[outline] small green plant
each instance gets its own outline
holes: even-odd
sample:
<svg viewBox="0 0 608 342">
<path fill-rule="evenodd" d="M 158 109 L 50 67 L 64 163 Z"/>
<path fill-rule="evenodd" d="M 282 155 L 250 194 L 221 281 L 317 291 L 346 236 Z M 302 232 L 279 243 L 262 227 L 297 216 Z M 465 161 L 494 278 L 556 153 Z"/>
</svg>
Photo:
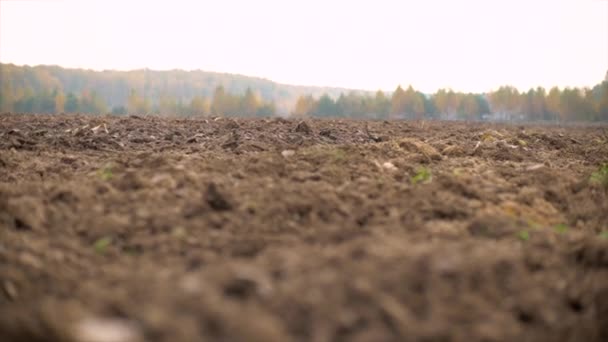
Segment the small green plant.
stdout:
<svg viewBox="0 0 608 342">
<path fill-rule="evenodd" d="M 524 241 L 528 241 L 530 238 L 530 234 L 528 230 L 521 230 L 517 235 L 520 240 Z"/>
<path fill-rule="evenodd" d="M 96 252 L 101 254 L 105 252 L 107 248 L 111 245 L 112 241 L 111 237 L 107 236 L 97 239 L 93 245 L 93 246 Z"/>
<path fill-rule="evenodd" d="M 591 184 L 598 186 L 603 187 L 608 189 L 608 163 L 603 163 L 596 172 L 593 172 L 589 180 Z"/>
<path fill-rule="evenodd" d="M 606 240 L 608 240 L 608 230 L 606 230 L 601 232 L 600 231 L 599 236 L 600 238 Z"/>
<path fill-rule="evenodd" d="M 424 167 L 419 167 L 421 168 L 418 168 L 415 175 L 411 178 L 411 182 L 412 184 L 425 183 L 429 183 L 432 179 L 432 175 L 430 170 Z"/>
<path fill-rule="evenodd" d="M 565 223 L 561 223 L 555 226 L 554 225 L 554 230 L 559 233 L 562 234 L 567 233 L 567 232 L 569 229 L 568 225 L 564 224 Z"/>
<path fill-rule="evenodd" d="M 108 181 L 112 179 L 113 177 L 112 164 L 106 164 L 105 166 L 98 170 L 98 174 L 100 178 L 104 181 Z"/>
<path fill-rule="evenodd" d="M 337 148 L 338 149 L 333 149 L 328 152 L 333 160 L 336 162 L 339 162 L 345 160 L 347 155 L 345 151 L 341 149 Z"/>
</svg>

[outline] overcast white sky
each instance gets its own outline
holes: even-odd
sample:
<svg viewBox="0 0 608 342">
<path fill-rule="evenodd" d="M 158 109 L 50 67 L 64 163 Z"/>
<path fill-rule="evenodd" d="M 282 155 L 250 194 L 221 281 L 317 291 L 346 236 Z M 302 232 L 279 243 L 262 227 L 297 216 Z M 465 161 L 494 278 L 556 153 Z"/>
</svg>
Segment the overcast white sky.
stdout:
<svg viewBox="0 0 608 342">
<path fill-rule="evenodd" d="M 411 85 L 425 92 L 433 92 L 442 86 L 464 91 L 487 91 L 505 83 L 524 89 L 534 86 L 591 86 L 601 81 L 608 69 L 608 0 L 426 0 L 396 1 L 382 0 L 340 1 L 318 0 L 296 1 L 281 0 L 149 1 L 88 0 L 72 1 L 0 0 L 0 62 L 22 64 L 46 64 L 97 69 L 200 69 L 265 77 L 282 83 L 392 90 L 399 84 Z"/>
</svg>

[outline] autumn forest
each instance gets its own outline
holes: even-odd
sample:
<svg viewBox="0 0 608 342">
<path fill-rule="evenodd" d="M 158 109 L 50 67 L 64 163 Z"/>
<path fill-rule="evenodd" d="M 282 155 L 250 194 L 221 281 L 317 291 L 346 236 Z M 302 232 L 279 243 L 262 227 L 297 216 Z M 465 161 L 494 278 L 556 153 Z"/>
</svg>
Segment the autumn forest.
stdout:
<svg viewBox="0 0 608 342">
<path fill-rule="evenodd" d="M 503 86 L 486 93 L 464 93 L 449 89 L 441 89 L 432 94 L 426 94 L 416 90 L 414 86 L 398 87 L 392 92 L 379 91 L 375 92 L 339 88 L 296 86 L 280 84 L 264 79 L 237 75 L 198 71 L 154 71 L 145 69 L 132 71 L 97 71 L 63 68 L 56 66 L 19 66 L 11 64 L 0 64 L 0 112 L 40 113 L 141 114 L 156 114 L 170 116 L 204 116 L 211 115 L 257 117 L 281 115 L 327 117 L 345 117 L 375 119 L 427 119 L 562 122 L 608 122 L 608 73 L 602 82 L 591 88 L 537 88 L 521 91 L 511 86 Z"/>
</svg>

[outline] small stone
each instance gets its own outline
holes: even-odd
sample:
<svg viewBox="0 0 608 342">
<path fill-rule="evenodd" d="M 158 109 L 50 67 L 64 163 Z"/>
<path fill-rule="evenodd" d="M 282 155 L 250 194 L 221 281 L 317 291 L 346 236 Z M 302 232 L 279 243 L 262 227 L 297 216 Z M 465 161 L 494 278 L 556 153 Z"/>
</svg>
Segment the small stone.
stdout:
<svg viewBox="0 0 608 342">
<path fill-rule="evenodd" d="M 383 168 L 389 171 L 396 171 L 397 169 L 397 168 L 393 163 L 389 162 L 386 162 L 382 164 L 382 166 Z"/>
<path fill-rule="evenodd" d="M 77 325 L 75 333 L 76 340 L 86 342 L 134 342 L 142 340 L 142 334 L 135 324 L 125 319 L 103 318 L 89 318 L 83 320 Z"/>
<path fill-rule="evenodd" d="M 545 167 L 545 165 L 543 164 L 536 164 L 526 167 L 526 171 L 531 171 L 538 170 Z"/>
<path fill-rule="evenodd" d="M 295 151 L 293 150 L 283 150 L 281 153 L 281 154 L 284 158 L 288 158 L 294 155 L 295 155 Z"/>
</svg>

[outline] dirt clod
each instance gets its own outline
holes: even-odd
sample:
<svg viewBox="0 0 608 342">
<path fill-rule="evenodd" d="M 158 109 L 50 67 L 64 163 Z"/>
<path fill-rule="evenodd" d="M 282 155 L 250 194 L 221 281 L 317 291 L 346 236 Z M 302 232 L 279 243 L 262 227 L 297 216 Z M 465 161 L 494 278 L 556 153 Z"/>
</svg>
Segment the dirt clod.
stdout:
<svg viewBox="0 0 608 342">
<path fill-rule="evenodd" d="M 304 121 L 300 121 L 295 128 L 295 132 L 307 134 L 312 134 L 312 130 L 308 123 L 307 123 Z"/>
<path fill-rule="evenodd" d="M 216 184 L 210 183 L 207 188 L 206 196 L 206 200 L 212 209 L 220 211 L 223 211 L 232 209 L 232 206 L 225 197 L 219 190 Z"/>
</svg>

